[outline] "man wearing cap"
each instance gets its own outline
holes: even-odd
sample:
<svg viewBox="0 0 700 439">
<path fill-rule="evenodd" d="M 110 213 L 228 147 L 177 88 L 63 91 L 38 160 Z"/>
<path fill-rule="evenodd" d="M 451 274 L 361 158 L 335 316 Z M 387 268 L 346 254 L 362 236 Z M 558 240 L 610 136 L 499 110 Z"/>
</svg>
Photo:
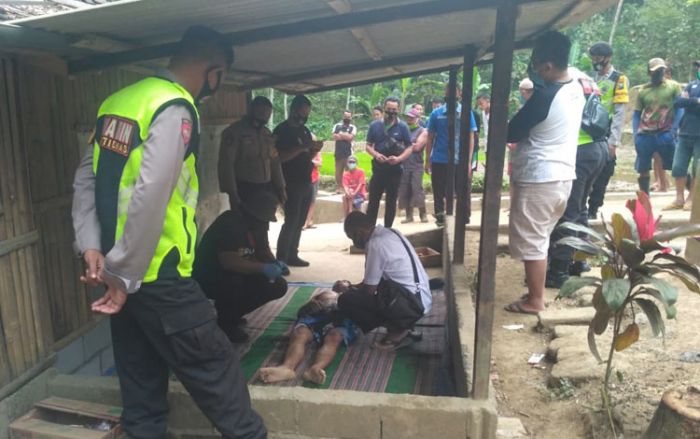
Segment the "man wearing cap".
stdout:
<svg viewBox="0 0 700 439">
<path fill-rule="evenodd" d="M 674 101 L 675 108 L 684 110 L 680 124 L 677 149 L 674 158 L 672 173 L 676 184 L 676 198 L 675 205 L 683 204 L 685 210 L 691 210 L 691 193 L 685 199 L 685 192 L 688 168 L 692 158 L 693 165 L 691 175 L 695 178 L 697 166 L 700 161 L 700 60 L 696 60 L 693 64 L 696 79 L 690 82 L 681 94 Z"/>
<path fill-rule="evenodd" d="M 249 394 L 236 352 L 216 323 L 216 311 L 191 275 L 197 234 L 195 218 L 199 188 L 197 173 L 200 119 L 197 105 L 218 89 L 233 61 L 231 43 L 222 35 L 206 27 L 194 26 L 187 30 L 165 70 L 115 92 L 99 106 L 92 144 L 76 172 L 72 213 L 77 247 L 83 255 L 87 268 L 82 281 L 91 286 L 105 284 L 106 294 L 92 304 L 92 312 L 110 315 L 112 342 L 123 407 L 122 423 L 127 437 L 137 439 L 166 438 L 168 410 L 167 391 L 171 373 L 175 374 L 198 406 L 224 438 L 262 439 L 268 436 L 262 420 L 252 409 Z"/>
<path fill-rule="evenodd" d="M 266 97 L 257 96 L 252 100 L 247 114 L 240 120 L 232 124 L 223 131 L 219 153 L 218 172 L 220 191 L 228 194 L 231 210 L 238 211 L 242 202 L 248 201 L 253 194 L 263 190 L 268 191 L 276 195 L 280 203 L 284 204 L 286 200 L 285 184 L 278 152 L 274 146 L 275 140 L 267 126 L 272 112 L 272 104 Z M 265 257 L 267 261 L 274 261 L 276 257 L 269 251 L 268 238 L 269 224 L 265 221 L 258 222 L 259 229 L 254 231 L 257 240 L 264 243 L 263 247 L 268 249 L 268 254 L 258 256 Z"/>
<path fill-rule="evenodd" d="M 674 107 L 674 100 L 682 93 L 677 85 L 664 78 L 666 67 L 665 61 L 660 58 L 653 58 L 648 63 L 648 72 L 650 76 L 650 82 L 641 86 L 637 97 L 633 119 L 633 131 L 637 155 L 635 167 L 639 175 L 638 182 L 640 190 L 649 193 L 650 187 L 650 172 L 654 153 L 658 153 L 661 157 L 664 171 L 672 169 L 675 146 L 675 138 L 680 120 L 680 114 L 676 115 Z"/>
<path fill-rule="evenodd" d="M 423 163 L 423 150 L 427 141 L 427 131 L 419 125 L 421 115 L 417 109 L 412 108 L 405 113 L 405 120 L 409 128 L 413 151 L 411 155 L 403 162 L 403 172 L 399 188 L 398 203 L 398 208 L 406 210 L 406 218 L 401 223 L 409 223 L 413 222 L 413 209 L 417 208 L 419 213 L 420 221 L 424 223 L 428 223 L 425 201 L 425 193 L 423 187 L 423 176 L 424 172 Z"/>
<path fill-rule="evenodd" d="M 256 241 L 254 231 L 259 229 L 261 223 L 266 224 L 270 221 L 276 221 L 275 216 L 278 201 L 274 195 L 262 188 L 250 194 L 237 211 L 229 210 L 220 215 L 206 231 L 198 247 L 194 267 L 193 276 L 200 284 L 207 297 L 214 300 L 220 327 L 233 343 L 242 343 L 248 340 L 248 336 L 242 328 L 243 324 L 242 317 L 268 302 L 283 297 L 287 290 L 287 284 L 282 275 L 283 267 L 280 262 L 268 260 L 266 256 L 270 250 L 265 247 L 267 243 Z"/>
<path fill-rule="evenodd" d="M 627 104 L 629 103 L 629 82 L 626 76 L 615 69 L 611 62 L 613 54 L 613 49 L 611 45 L 605 42 L 600 42 L 590 46 L 589 53 L 595 73 L 593 78 L 596 82 L 601 93 L 601 101 L 608 111 L 611 121 L 609 135 L 607 140 L 608 148 L 608 158 L 604 167 L 594 182 L 588 201 L 588 215 L 590 219 L 596 219 L 599 208 L 603 205 L 604 197 L 609 181 L 614 173 L 616 162 L 616 152 L 621 143 L 621 138 Z"/>
</svg>

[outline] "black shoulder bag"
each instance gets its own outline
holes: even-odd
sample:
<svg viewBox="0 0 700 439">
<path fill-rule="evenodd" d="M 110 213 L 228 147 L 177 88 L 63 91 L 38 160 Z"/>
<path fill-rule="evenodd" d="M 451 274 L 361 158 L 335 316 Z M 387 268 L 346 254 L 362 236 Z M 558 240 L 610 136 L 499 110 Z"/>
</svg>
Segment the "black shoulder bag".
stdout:
<svg viewBox="0 0 700 439">
<path fill-rule="evenodd" d="M 401 242 L 406 250 L 412 265 L 415 287 L 415 291 L 411 292 L 401 284 L 389 279 L 382 279 L 379 284 L 377 290 L 378 299 L 380 306 L 380 311 L 388 325 L 398 329 L 411 329 L 416 322 L 423 316 L 425 310 L 420 297 L 420 283 L 417 270 L 416 263 L 406 243 L 399 233 L 392 229 L 388 229 L 394 233 Z"/>
</svg>

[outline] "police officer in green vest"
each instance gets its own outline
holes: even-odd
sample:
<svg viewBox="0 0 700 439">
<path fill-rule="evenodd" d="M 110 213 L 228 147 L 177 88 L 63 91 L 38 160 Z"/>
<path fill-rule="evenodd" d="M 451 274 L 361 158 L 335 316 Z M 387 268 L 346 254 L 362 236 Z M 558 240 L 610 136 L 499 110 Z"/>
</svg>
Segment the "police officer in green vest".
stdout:
<svg viewBox="0 0 700 439">
<path fill-rule="evenodd" d="M 608 144 L 609 156 L 605 166 L 594 183 L 588 202 L 588 214 L 590 219 L 597 219 L 599 208 L 603 205 L 605 193 L 610 179 L 614 173 L 616 162 L 616 150 L 621 144 L 622 129 L 624 122 L 626 108 L 629 102 L 629 82 L 626 76 L 615 69 L 612 63 L 613 49 L 611 45 L 606 42 L 599 42 L 589 47 L 589 53 L 595 73 L 594 78 L 601 92 L 601 101 L 606 107 L 611 118 L 611 123 Z"/>
<path fill-rule="evenodd" d="M 93 312 L 111 315 L 112 341 L 124 408 L 122 419 L 126 433 L 133 438 L 165 438 L 167 426 L 167 391 L 170 369 L 190 393 L 195 402 L 225 438 L 266 438 L 266 430 L 260 417 L 252 410 L 248 391 L 238 358 L 227 338 L 217 325 L 215 310 L 191 276 L 197 230 L 195 220 L 199 186 L 196 169 L 200 123 L 196 105 L 216 91 L 233 61 L 232 47 L 220 33 L 197 25 L 187 30 L 166 70 L 120 90 L 106 99 L 99 108 L 94 135 L 87 153 L 77 170 L 74 185 L 73 218 L 77 247 L 82 252 L 87 268 L 82 280 L 90 286 L 105 284 L 107 293 L 92 304 Z"/>
</svg>

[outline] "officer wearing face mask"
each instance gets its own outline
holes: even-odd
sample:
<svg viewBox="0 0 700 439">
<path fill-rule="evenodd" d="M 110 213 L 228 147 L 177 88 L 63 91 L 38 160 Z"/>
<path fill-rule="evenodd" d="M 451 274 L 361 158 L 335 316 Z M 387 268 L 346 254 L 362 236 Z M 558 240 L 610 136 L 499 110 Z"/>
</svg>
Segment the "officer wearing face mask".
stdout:
<svg viewBox="0 0 700 439">
<path fill-rule="evenodd" d="M 219 154 L 218 173 L 220 190 L 228 195 L 231 210 L 238 211 L 241 203 L 245 204 L 251 195 L 263 191 L 272 192 L 283 205 L 287 198 L 281 164 L 272 133 L 266 126 L 272 114 L 272 103 L 264 96 L 256 96 L 252 101 L 245 116 L 225 129 L 222 134 Z M 259 222 L 260 230 L 255 230 L 256 240 L 263 251 L 258 250 L 258 257 L 264 257 L 268 263 L 276 259 L 269 249 L 268 232 L 269 226 L 268 222 Z"/>
<path fill-rule="evenodd" d="M 674 109 L 674 99 L 682 93 L 677 83 L 666 80 L 664 76 L 666 68 L 665 60 L 659 58 L 652 58 L 648 64 L 649 82 L 641 86 L 637 97 L 633 119 L 633 131 L 637 155 L 635 167 L 639 174 L 638 181 L 640 190 L 648 193 L 650 189 L 650 171 L 654 153 L 658 153 L 662 160 L 664 170 L 671 170 L 675 151 L 675 139 L 681 117 L 680 109 Z"/>
<path fill-rule="evenodd" d="M 90 286 L 105 285 L 106 293 L 91 306 L 93 312 L 110 315 L 113 347 L 123 406 L 122 422 L 127 436 L 134 438 L 159 438 L 167 436 L 167 386 L 171 370 L 215 427 L 226 438 L 265 438 L 266 430 L 261 419 L 252 409 L 246 384 L 239 361 L 226 336 L 217 326 L 215 309 L 191 277 L 197 233 L 195 218 L 199 189 L 196 162 L 198 157 L 200 120 L 197 105 L 218 89 L 233 61 L 231 45 L 222 35 L 208 28 L 197 26 L 187 30 L 165 71 L 119 90 L 104 101 L 98 111 L 94 138 L 88 152 L 77 170 L 74 183 L 73 218 L 77 247 L 84 257 L 87 268 L 81 280 Z"/>
<path fill-rule="evenodd" d="M 617 70 L 612 64 L 613 49 L 611 45 L 606 42 L 598 42 L 590 47 L 589 52 L 594 71 L 594 79 L 601 93 L 601 102 L 606 108 L 611 119 L 610 130 L 607 140 L 608 148 L 608 158 L 603 169 L 594 182 L 588 202 L 588 215 L 590 220 L 598 217 L 598 209 L 603 205 L 604 197 L 608 183 L 614 172 L 616 164 L 616 152 L 621 143 L 622 130 L 627 106 L 629 102 L 629 82 L 626 76 Z"/>
</svg>

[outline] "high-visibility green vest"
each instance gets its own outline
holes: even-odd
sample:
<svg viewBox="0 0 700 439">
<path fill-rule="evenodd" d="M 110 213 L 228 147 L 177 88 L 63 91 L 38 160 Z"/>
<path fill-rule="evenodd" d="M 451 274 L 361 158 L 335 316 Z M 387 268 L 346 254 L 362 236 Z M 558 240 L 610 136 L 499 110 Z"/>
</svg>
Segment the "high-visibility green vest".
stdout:
<svg viewBox="0 0 700 439">
<path fill-rule="evenodd" d="M 199 188 L 196 166 L 199 124 L 199 116 L 190 93 L 178 84 L 163 78 L 149 77 L 120 90 L 106 99 L 100 107 L 95 131 L 93 168 L 96 178 L 96 208 L 101 228 L 102 250 L 105 255 L 122 236 L 128 213 L 128 206 L 140 173 L 144 148 L 143 141 L 148 138 L 149 130 L 155 117 L 168 107 L 175 104 L 187 106 L 192 115 L 191 125 L 183 119 L 183 135 L 190 138 L 179 180 L 173 191 L 166 209 L 161 235 L 143 282 L 191 276 L 197 230 L 195 220 Z"/>
</svg>

